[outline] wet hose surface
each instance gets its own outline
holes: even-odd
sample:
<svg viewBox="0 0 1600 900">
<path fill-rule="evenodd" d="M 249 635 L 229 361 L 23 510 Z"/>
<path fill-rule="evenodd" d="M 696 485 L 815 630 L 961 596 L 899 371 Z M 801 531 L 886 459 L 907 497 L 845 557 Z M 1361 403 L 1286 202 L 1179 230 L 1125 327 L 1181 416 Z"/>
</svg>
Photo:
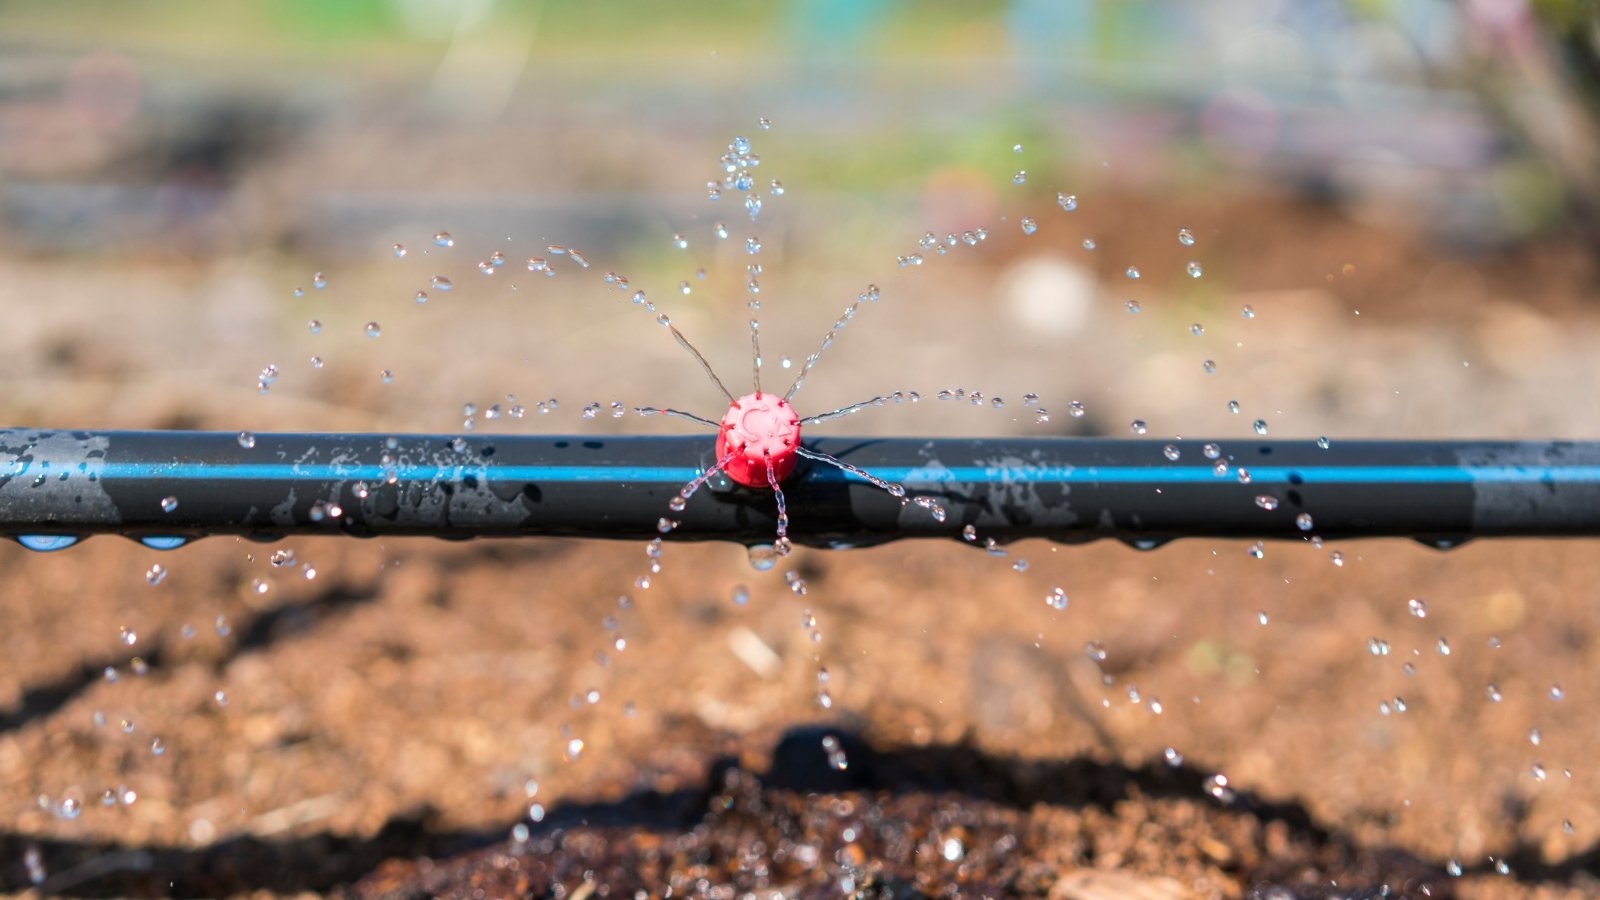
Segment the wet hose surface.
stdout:
<svg viewBox="0 0 1600 900">
<path fill-rule="evenodd" d="M 960 538 L 969 526 L 979 539 L 1044 538 L 1068 543 L 1109 537 L 1148 547 L 1177 537 L 1337 538 L 1403 536 L 1446 547 L 1472 537 L 1600 535 L 1600 444 L 1583 442 L 1182 440 L 893 438 L 830 437 L 805 440 L 805 447 L 827 453 L 938 503 L 942 517 L 831 466 L 807 459 L 783 485 L 791 511 L 790 538 L 799 545 L 864 546 L 909 537 Z M 714 476 L 678 513 L 668 507 L 677 491 L 716 461 L 707 437 L 318 434 L 261 434 L 0 429 L 0 533 L 48 550 L 92 534 L 117 533 L 161 544 L 217 533 L 269 539 L 290 535 L 429 535 L 446 538 L 549 536 L 772 542 L 778 514 L 771 494 Z"/>
</svg>

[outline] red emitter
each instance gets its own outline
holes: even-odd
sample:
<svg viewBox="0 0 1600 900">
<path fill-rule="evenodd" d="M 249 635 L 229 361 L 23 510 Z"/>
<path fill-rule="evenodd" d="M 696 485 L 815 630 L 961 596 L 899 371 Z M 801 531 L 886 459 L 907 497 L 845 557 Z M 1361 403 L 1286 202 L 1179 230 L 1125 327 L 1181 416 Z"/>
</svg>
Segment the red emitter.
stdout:
<svg viewBox="0 0 1600 900">
<path fill-rule="evenodd" d="M 745 486 L 761 488 L 770 487 L 768 465 L 773 480 L 780 482 L 792 473 L 797 463 L 796 448 L 800 445 L 801 427 L 799 418 L 789 403 L 776 394 L 758 392 L 739 397 L 732 403 L 722 419 L 716 442 L 716 452 L 718 460 L 726 460 L 722 468 L 731 479 Z"/>
</svg>

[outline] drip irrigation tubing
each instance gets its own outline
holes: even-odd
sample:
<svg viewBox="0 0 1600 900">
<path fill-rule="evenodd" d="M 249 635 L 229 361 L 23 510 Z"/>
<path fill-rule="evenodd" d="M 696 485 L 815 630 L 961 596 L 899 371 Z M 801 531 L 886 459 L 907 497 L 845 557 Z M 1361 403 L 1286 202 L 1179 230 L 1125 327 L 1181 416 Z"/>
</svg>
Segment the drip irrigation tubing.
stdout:
<svg viewBox="0 0 1600 900">
<path fill-rule="evenodd" d="M 1476 537 L 1600 536 L 1600 443 L 1560 441 L 1414 441 L 1182 440 L 1175 461 L 1160 440 L 1047 438 L 825 438 L 808 438 L 804 444 L 906 488 L 907 498 L 930 497 L 942 507 L 943 517 L 819 460 L 805 459 L 784 483 L 793 543 L 821 547 L 865 546 L 905 538 L 961 539 L 968 525 L 979 541 L 1040 538 L 1069 543 L 1112 537 L 1146 549 L 1179 537 L 1326 539 L 1402 536 L 1445 548 Z M 721 475 L 712 478 L 676 513 L 668 505 L 682 487 L 716 463 L 711 437 L 327 434 L 40 430 L 0 429 L 0 533 L 34 549 L 57 549 L 89 535 L 115 533 L 167 548 L 201 536 L 225 534 L 269 541 L 290 535 L 641 538 L 772 543 L 778 514 L 771 490 L 744 487 Z"/>
</svg>

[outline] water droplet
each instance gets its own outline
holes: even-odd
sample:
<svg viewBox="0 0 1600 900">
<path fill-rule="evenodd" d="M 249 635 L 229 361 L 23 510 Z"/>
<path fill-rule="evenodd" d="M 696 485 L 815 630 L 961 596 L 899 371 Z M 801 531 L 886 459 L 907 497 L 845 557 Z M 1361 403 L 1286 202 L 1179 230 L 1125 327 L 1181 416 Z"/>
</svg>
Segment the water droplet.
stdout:
<svg viewBox="0 0 1600 900">
<path fill-rule="evenodd" d="M 572 738 L 567 741 L 565 749 L 565 755 L 568 761 L 575 761 L 580 758 L 585 746 L 584 740 L 577 738 Z"/>
<path fill-rule="evenodd" d="M 1253 422 L 1253 430 L 1259 435 L 1264 435 L 1268 434 L 1268 423 L 1263 419 L 1258 419 Z"/>
<path fill-rule="evenodd" d="M 1195 242 L 1195 235 L 1191 230 L 1185 227 L 1179 227 L 1177 234 L 1179 243 L 1185 246 L 1193 246 Z"/>
<path fill-rule="evenodd" d="M 1263 610 L 1257 612 L 1257 620 L 1259 625 L 1264 626 L 1268 625 L 1270 620 L 1268 612 Z"/>
<path fill-rule="evenodd" d="M 187 542 L 187 538 L 176 536 L 147 536 L 140 538 L 140 542 L 147 547 L 158 550 L 171 550 L 179 548 Z"/>
<path fill-rule="evenodd" d="M 1216 364 L 1214 360 L 1210 359 L 1203 360 L 1202 367 L 1203 371 L 1207 374 L 1214 374 L 1216 371 Z"/>
<path fill-rule="evenodd" d="M 1020 221 L 1020 226 L 1024 235 L 1031 235 L 1035 233 L 1037 229 L 1037 223 L 1032 217 L 1023 217 Z"/>
<path fill-rule="evenodd" d="M 132 646 L 137 643 L 138 637 L 136 631 L 125 626 L 119 628 L 119 641 L 126 646 Z"/>
<path fill-rule="evenodd" d="M 934 498 L 925 496 L 918 496 L 913 498 L 912 502 L 918 506 L 923 508 L 929 511 L 931 517 L 937 522 L 944 522 L 946 518 L 946 512 L 942 505 L 937 502 Z"/>
<path fill-rule="evenodd" d="M 1549 689 L 1548 693 L 1551 700 L 1556 701 L 1561 701 L 1565 698 L 1564 689 L 1558 684 L 1553 684 Z"/>
<path fill-rule="evenodd" d="M 1056 586 L 1051 588 L 1045 597 L 1046 604 L 1052 608 L 1058 610 L 1063 610 L 1067 608 L 1069 602 L 1069 598 L 1063 588 Z"/>
<path fill-rule="evenodd" d="M 1073 418 L 1083 418 L 1086 414 L 1086 406 L 1080 401 L 1074 400 L 1069 402 L 1068 406 L 1069 412 L 1069 416 Z"/>
<path fill-rule="evenodd" d="M 1201 264 L 1196 261 L 1191 261 L 1186 265 L 1186 270 L 1189 276 L 1194 279 L 1198 279 L 1202 277 L 1203 271 Z"/>
<path fill-rule="evenodd" d="M 1140 270 L 1136 267 L 1132 266 L 1128 266 L 1125 270 L 1126 277 L 1131 280 L 1138 280 L 1141 276 Z"/>
<path fill-rule="evenodd" d="M 1449 876 L 1457 878 L 1461 877 L 1463 873 L 1463 869 L 1459 861 L 1452 858 L 1447 863 L 1445 869 Z"/>
<path fill-rule="evenodd" d="M 450 291 L 453 287 L 453 282 L 447 277 L 443 275 L 434 275 L 430 281 L 432 288 L 438 291 Z"/>
<path fill-rule="evenodd" d="M 36 844 L 28 844 L 24 851 L 24 866 L 28 874 L 29 882 L 35 886 L 43 885 L 48 876 L 48 871 L 43 861 L 42 853 Z"/>
<path fill-rule="evenodd" d="M 1528 737 L 1530 744 L 1534 746 L 1540 746 L 1542 741 L 1542 735 L 1540 729 L 1535 727 L 1530 730 Z"/>
<path fill-rule="evenodd" d="M 1232 414 L 1239 414 L 1241 410 L 1241 407 L 1238 401 L 1234 400 L 1229 400 L 1227 404 L 1228 411 Z"/>
<path fill-rule="evenodd" d="M 240 447 L 246 449 L 253 449 L 257 443 L 255 437 L 251 432 L 245 431 L 240 431 L 237 436 L 237 441 Z"/>
<path fill-rule="evenodd" d="M 392 247 L 393 255 L 397 258 L 402 258 L 406 256 L 408 251 L 402 243 L 395 243 Z"/>
<path fill-rule="evenodd" d="M 678 233 L 674 233 L 671 240 L 673 246 L 678 249 L 687 249 L 689 244 L 688 240 L 685 235 Z"/>
<path fill-rule="evenodd" d="M 164 754 L 166 747 L 164 739 L 157 737 L 152 740 L 151 747 L 151 753 L 158 756 Z"/>
<path fill-rule="evenodd" d="M 1411 614 L 1415 617 L 1421 619 L 1426 617 L 1428 613 L 1428 607 L 1426 601 L 1421 598 L 1413 597 L 1408 602 L 1408 608 Z"/>
<path fill-rule="evenodd" d="M 1172 747 L 1166 747 L 1163 753 L 1163 757 L 1166 763 L 1172 767 L 1178 767 L 1182 765 L 1184 761 L 1183 754 Z"/>
<path fill-rule="evenodd" d="M 380 371 L 380 381 L 385 384 L 392 383 L 394 376 L 391 370 L 385 369 Z"/>
<path fill-rule="evenodd" d="M 312 284 L 315 289 L 322 289 L 327 286 L 328 280 L 325 274 L 321 272 L 317 272 L 313 274 Z"/>
<path fill-rule="evenodd" d="M 1202 453 L 1208 460 L 1217 460 L 1221 455 L 1221 449 L 1219 445 L 1215 443 L 1206 443 L 1202 448 Z"/>
<path fill-rule="evenodd" d="M 1075 195 L 1070 195 L 1058 192 L 1057 197 L 1057 204 L 1063 211 L 1070 212 L 1075 211 L 1078 207 L 1078 201 Z"/>
<path fill-rule="evenodd" d="M 1264 494 L 1256 496 L 1255 501 L 1256 505 L 1264 510 L 1271 511 L 1276 510 L 1279 505 L 1279 501 L 1277 497 L 1271 495 Z"/>
<path fill-rule="evenodd" d="M 368 338 L 378 338 L 381 334 L 381 327 L 379 323 L 375 321 L 369 321 L 364 327 L 364 332 Z"/>
<path fill-rule="evenodd" d="M 768 571 L 776 565 L 779 555 L 775 546 L 766 544 L 750 545 L 747 550 L 748 563 L 757 571 Z"/>
<path fill-rule="evenodd" d="M 1490 683 L 1486 689 L 1486 693 L 1489 700 L 1496 703 L 1501 702 L 1503 695 L 1497 685 Z"/>
<path fill-rule="evenodd" d="M 1310 531 L 1313 527 L 1313 517 L 1308 513 L 1302 513 L 1296 516 L 1295 522 L 1300 531 Z"/>
<path fill-rule="evenodd" d="M 762 249 L 762 244 L 757 236 L 750 236 L 746 238 L 745 246 L 747 254 L 751 255 L 755 255 L 760 253 Z"/>
<path fill-rule="evenodd" d="M 292 290 L 292 295 L 296 298 L 302 298 L 305 293 L 304 289 L 298 287 Z"/>
<path fill-rule="evenodd" d="M 1082 241 L 1082 245 L 1085 250 L 1090 251 L 1097 249 L 1097 242 L 1092 238 L 1086 238 Z"/>
<path fill-rule="evenodd" d="M 434 245 L 440 247 L 453 247 L 454 240 L 451 234 L 445 231 L 439 231 L 434 235 L 433 240 Z"/>
<path fill-rule="evenodd" d="M 1170 461 L 1178 461 L 1181 456 L 1181 450 L 1174 444 L 1166 444 L 1163 448 L 1163 454 L 1166 459 Z"/>
<path fill-rule="evenodd" d="M 826 754 L 829 767 L 836 771 L 846 771 L 849 765 L 847 756 L 837 737 L 833 735 L 826 735 L 821 739 L 822 746 Z"/>
<path fill-rule="evenodd" d="M 1027 174 L 1025 170 L 1019 170 L 1013 175 L 1012 180 L 1013 184 L 1018 185 L 1022 185 L 1026 183 L 1027 179 Z"/>
<path fill-rule="evenodd" d="M 1199 323 L 1194 323 L 1189 326 L 1189 330 L 1192 336 L 1200 337 L 1204 335 L 1205 331 L 1203 325 Z"/>
<path fill-rule="evenodd" d="M 178 499 L 173 496 L 166 496 L 160 502 L 160 507 L 163 512 L 172 513 L 178 508 Z"/>
<path fill-rule="evenodd" d="M 1244 304 L 1241 309 L 1241 316 L 1246 319 L 1252 319 L 1256 317 L 1256 313 L 1252 306 L 1248 304 Z"/>
<path fill-rule="evenodd" d="M 792 592 L 799 596 L 805 596 L 808 591 L 808 587 L 806 583 L 797 572 L 789 571 L 784 574 L 786 583 Z M 783 555 L 781 550 L 779 555 Z"/>
<path fill-rule="evenodd" d="M 1258 541 L 1247 548 L 1247 553 L 1251 558 L 1258 559 L 1264 558 L 1264 542 Z"/>
<path fill-rule="evenodd" d="M 164 581 L 168 573 L 165 567 L 158 563 L 151 566 L 147 571 L 145 576 L 148 583 L 153 586 L 158 585 Z"/>
<path fill-rule="evenodd" d="M 1144 420 L 1138 419 L 1130 421 L 1130 431 L 1135 435 L 1145 435 L 1148 431 L 1148 425 Z"/>
</svg>

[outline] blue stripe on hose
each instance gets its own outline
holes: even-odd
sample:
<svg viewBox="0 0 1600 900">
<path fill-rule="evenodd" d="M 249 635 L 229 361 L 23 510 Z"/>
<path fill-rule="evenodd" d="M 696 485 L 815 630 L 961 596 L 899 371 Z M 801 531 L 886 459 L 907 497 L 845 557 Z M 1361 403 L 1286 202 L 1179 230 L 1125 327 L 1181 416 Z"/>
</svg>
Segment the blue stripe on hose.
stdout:
<svg viewBox="0 0 1600 900">
<path fill-rule="evenodd" d="M 514 482 L 641 482 L 682 484 L 701 474 L 699 469 L 690 467 L 578 466 L 401 466 L 258 463 L 230 465 L 121 462 L 107 462 L 97 470 L 102 479 L 240 480 L 351 481 L 383 482 L 391 471 L 406 481 L 448 481 L 469 477 Z"/>
<path fill-rule="evenodd" d="M 1309 467 L 1247 467 L 1252 483 L 1287 484 L 1293 479 L 1302 484 L 1471 484 L 1569 482 L 1600 482 L 1600 466 L 1543 467 L 1357 466 L 1331 467 L 1313 466 Z M 1237 481 L 1237 469 L 1230 467 L 1224 475 L 1218 475 L 1209 467 L 1090 467 L 999 470 L 979 467 L 956 467 L 948 469 L 900 468 L 873 469 L 873 474 L 892 481 L 969 483 L 983 481 L 1007 483 L 1223 483 Z"/>
</svg>

